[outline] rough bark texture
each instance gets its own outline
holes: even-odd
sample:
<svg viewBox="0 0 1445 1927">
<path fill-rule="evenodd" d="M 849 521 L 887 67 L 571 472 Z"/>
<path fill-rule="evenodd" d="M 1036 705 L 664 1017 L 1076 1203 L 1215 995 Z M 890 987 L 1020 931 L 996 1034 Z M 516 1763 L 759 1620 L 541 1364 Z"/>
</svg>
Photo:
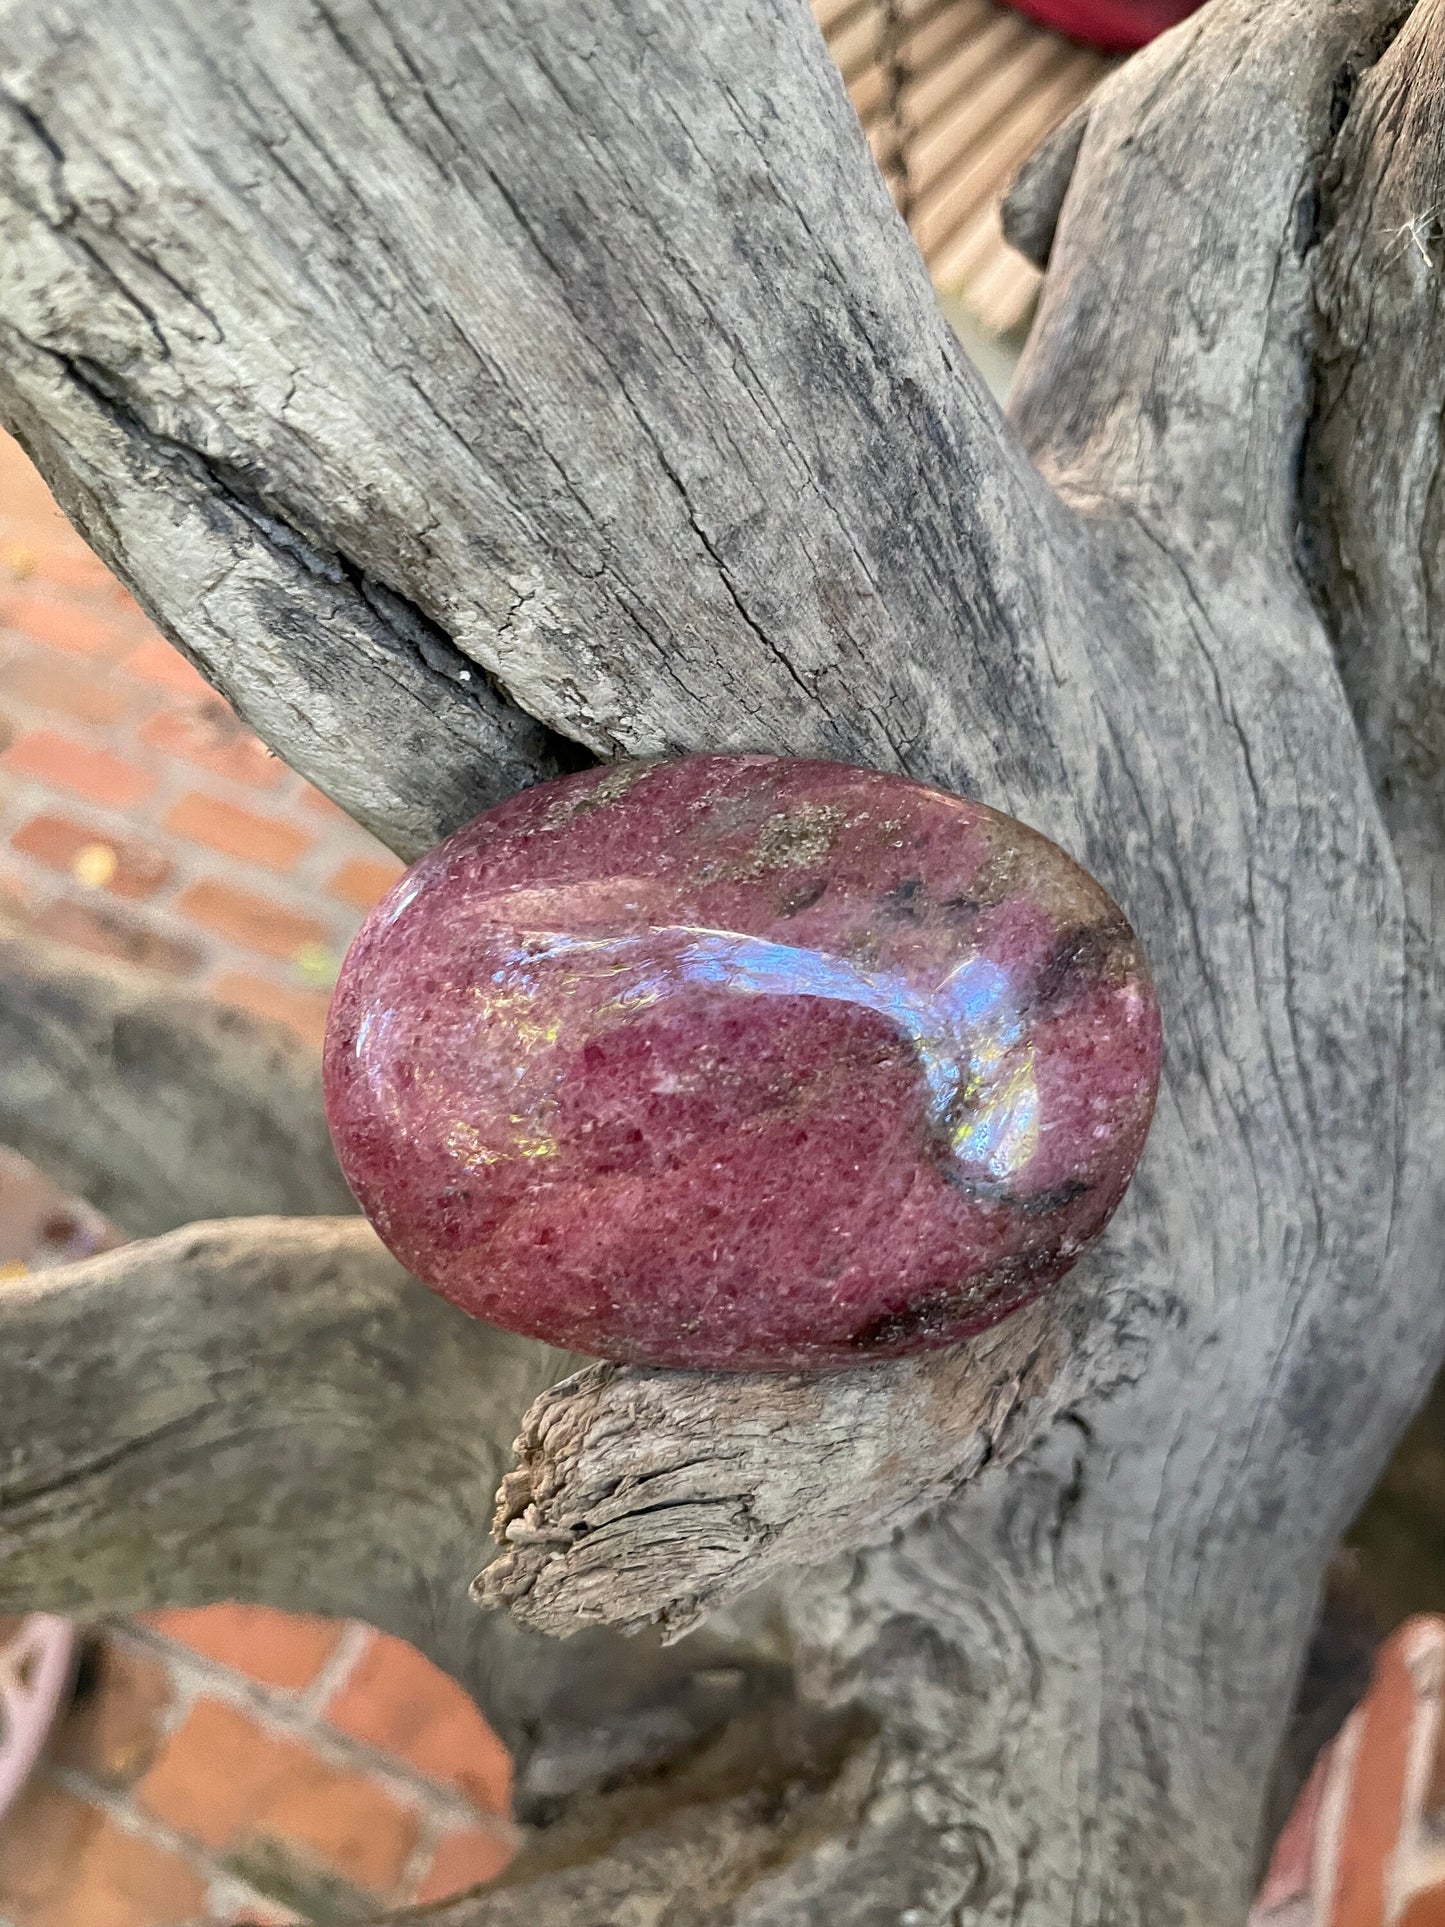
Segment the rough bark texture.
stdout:
<svg viewBox="0 0 1445 1927">
<path fill-rule="evenodd" d="M 494 1533 L 504 1552 L 477 1579 L 477 1596 L 542 1631 L 563 1636 L 591 1620 L 630 1628 L 658 1621 L 675 1638 L 693 1628 L 702 1613 L 793 1569 L 887 1532 L 949 1497 L 986 1465 L 1006 1463 L 1065 1384 L 1068 1318 L 1058 1301 L 1033 1306 L 942 1359 L 907 1360 L 863 1374 L 731 1377 L 598 1366 L 544 1393 L 528 1413 L 517 1447 L 519 1466 L 503 1481 Z"/>
<path fill-rule="evenodd" d="M 44 1599 L 51 1610 L 140 1608 L 171 1596 L 189 1602 L 234 1595 L 262 1568 L 277 1596 L 318 1611 L 368 1612 L 419 1637 L 418 1602 L 429 1601 L 434 1560 L 464 1569 L 482 1533 L 509 1439 L 509 1406 L 554 1375 L 561 1356 L 465 1319 L 408 1278 L 362 1220 L 266 1218 L 197 1225 L 4 1288 L 0 1303 L 4 1355 L 27 1367 L 3 1413 L 4 1610 Z M 440 1616 L 464 1612 L 444 1586 L 434 1604 Z M 134 1520 L 143 1509 L 150 1523 L 139 1545 Z"/>
<path fill-rule="evenodd" d="M 1035 627 L 1040 604 L 1059 600 L 1035 525 L 1050 502 L 1015 454 L 942 323 L 802 5 L 669 8 L 243 6 L 232 0 L 198 15 L 159 5 L 129 9 L 124 31 L 92 33 L 85 12 L 7 5 L 3 332 L 8 414 L 89 536 L 263 734 L 397 848 L 411 853 L 497 795 L 555 767 L 555 746 L 526 717 L 597 753 L 767 745 L 897 764 L 922 734 L 956 786 L 996 782 L 986 747 L 997 720 L 951 669 L 981 638 Z M 1005 752 L 1052 762 L 1025 659 Z"/>
<path fill-rule="evenodd" d="M 668 1651 L 594 1631 L 540 1650 L 494 1615 L 486 1693 L 547 1733 L 534 1849 L 497 1893 L 443 1911 L 449 1927 L 1216 1927 L 1244 1917 L 1271 1766 L 1326 1559 L 1445 1349 L 1441 1285 L 1439 0 L 1220 0 L 1116 73 L 1093 100 L 1073 160 L 1036 172 L 1031 233 L 1050 252 L 1043 305 L 1016 392 L 1011 429 L 954 348 L 800 0 L 2 0 L 0 400 L 63 498 L 157 616 L 288 758 L 399 848 L 411 851 L 486 799 L 578 756 L 708 747 L 809 750 L 894 766 L 1002 805 L 1062 841 L 1106 882 L 1142 931 L 1167 1015 L 1166 1089 L 1137 1183 L 1100 1249 L 1036 1321 L 982 1347 L 825 1386 L 597 1371 L 546 1394 L 503 1494 L 506 1560 L 491 1588 L 543 1624 L 671 1619 L 734 1603 Z M 456 1562 L 477 1534 L 501 1413 L 545 1382 L 530 1348 L 465 1430 L 442 1399 L 447 1351 L 398 1335 L 422 1425 L 360 1471 L 317 1452 L 314 1480 L 360 1496 L 319 1522 L 300 1508 L 304 1455 L 282 1468 L 292 1512 L 217 1498 L 217 1546 L 231 1548 L 230 1584 L 290 1598 L 298 1574 L 480 1671 L 427 1630 L 463 1611 Z M 149 1528 L 144 1488 L 172 1490 L 180 1446 L 122 1397 L 102 1448 L 143 1482 L 107 1516 L 121 1568 Z M 353 1299 L 319 1274 L 308 1395 L 324 1435 L 361 1323 Z M 58 1530 L 15 1562 L 14 1603 L 51 1604 L 85 1571 Z M 67 1405 L 31 1393 L 25 1445 L 65 1491 Z M 612 1695 L 604 1715 L 548 1725 L 582 1689 L 583 1640 Z M 101 1309 L 140 1258 L 97 1260 L 81 1286 Z M 180 1241 L 172 1267 L 203 1280 L 213 1259 Z M 818 1736 L 807 1762 L 775 1730 Z"/>
</svg>

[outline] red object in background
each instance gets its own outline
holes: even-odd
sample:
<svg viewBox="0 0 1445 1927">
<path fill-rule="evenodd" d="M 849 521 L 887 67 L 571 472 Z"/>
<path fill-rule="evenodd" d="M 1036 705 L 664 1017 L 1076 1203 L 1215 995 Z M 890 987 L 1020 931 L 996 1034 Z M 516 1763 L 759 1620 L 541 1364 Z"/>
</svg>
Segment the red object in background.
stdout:
<svg viewBox="0 0 1445 1927">
<path fill-rule="evenodd" d="M 1084 44 L 1108 52 L 1132 52 L 1195 12 L 1201 0 L 1007 0 L 1007 4 L 1039 23 Z"/>
<path fill-rule="evenodd" d="M 1440 1848 L 1445 1810 L 1445 1617 L 1420 1615 L 1405 1622 L 1378 1652 L 1368 1693 L 1320 1756 L 1277 1845 L 1247 1927 L 1445 1927 L 1445 1859 Z"/>
</svg>

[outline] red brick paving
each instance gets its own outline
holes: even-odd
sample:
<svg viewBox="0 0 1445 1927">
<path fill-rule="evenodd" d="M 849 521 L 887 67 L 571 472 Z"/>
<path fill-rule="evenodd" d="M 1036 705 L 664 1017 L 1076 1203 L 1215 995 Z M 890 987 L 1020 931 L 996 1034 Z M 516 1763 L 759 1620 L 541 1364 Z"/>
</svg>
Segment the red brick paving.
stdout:
<svg viewBox="0 0 1445 1927">
<path fill-rule="evenodd" d="M 505 1750 L 490 1734 L 480 1744 L 473 1703 L 460 1689 L 417 1654 L 373 1644 L 324 1706 L 327 1722 L 354 1737 L 403 1757 L 423 1773 L 453 1786 L 474 1805 L 486 1811 L 506 1811 L 510 1802 L 510 1762 Z"/>
<path fill-rule="evenodd" d="M 230 1604 L 200 1608 L 168 1609 L 144 1615 L 140 1623 L 200 1658 L 212 1660 L 260 1685 L 300 1691 L 314 1684 L 347 1632 L 344 1623 L 308 1615 L 280 1615 L 266 1608 Z"/>
<path fill-rule="evenodd" d="M 97 748 L 47 727 L 18 736 L 0 760 L 8 774 L 32 781 L 51 790 L 76 795 L 89 802 L 112 810 L 133 810 L 146 800 L 157 786 L 157 777 L 149 770 L 103 748 Z"/>
<path fill-rule="evenodd" d="M 152 683 L 184 697 L 209 701 L 216 695 L 200 672 L 159 635 L 152 633 L 124 658 L 122 667 L 127 676 Z"/>
<path fill-rule="evenodd" d="M 176 909 L 194 923 L 237 947 L 284 961 L 324 949 L 328 929 L 314 917 L 280 905 L 258 891 L 238 888 L 214 878 L 205 878 L 188 886 L 176 900 Z"/>
<path fill-rule="evenodd" d="M 42 934 L 60 942 L 119 959 L 140 967 L 184 977 L 198 976 L 204 965 L 204 950 L 185 935 L 172 935 L 165 927 L 157 928 L 150 919 L 129 917 L 96 900 L 86 902 L 70 897 L 56 897 L 42 908 L 30 908 L 33 925 Z M 26 891 L 25 901 L 33 907 L 33 896 Z"/>
<path fill-rule="evenodd" d="M 366 911 L 389 889 L 402 869 L 396 860 L 382 860 L 350 859 L 341 866 L 329 880 L 327 885 L 328 895 Z"/>
<path fill-rule="evenodd" d="M 511 1856 L 505 1755 L 470 1701 L 409 1648 L 359 1625 L 225 1606 L 156 1614 L 99 1629 L 89 1651 L 77 1700 L 51 1743 L 46 1764 L 0 1833 L 0 1919 L 19 1927 L 132 1927 L 355 1918 L 377 1907 L 445 1898 L 494 1876 Z M 348 1708 L 353 1725 L 396 1736 L 390 1745 L 370 1744 L 329 1717 L 333 1703 Z"/>
<path fill-rule="evenodd" d="M 164 827 L 177 835 L 281 875 L 293 873 L 315 839 L 281 817 L 260 814 L 218 798 L 191 791 L 171 806 L 163 819 Z"/>
<path fill-rule="evenodd" d="M 1380 1649 L 1367 1696 L 1320 1759 L 1275 1850 L 1249 1927 L 1445 1927 L 1445 1639 L 1445 1619 L 1423 1616 L 1406 1621 Z"/>
<path fill-rule="evenodd" d="M 61 874 L 75 878 L 91 890 L 100 889 L 122 898 L 143 899 L 152 896 L 172 877 L 174 865 L 158 850 L 127 837 L 99 836 L 93 826 L 53 813 L 43 812 L 27 821 L 10 839 L 12 848 Z"/>
<path fill-rule="evenodd" d="M 511 1853 L 506 1842 L 500 1840 L 494 1828 L 484 1826 L 474 1826 L 456 1831 L 444 1838 L 437 1848 L 430 1867 L 415 1891 L 414 1898 L 418 1903 L 443 1900 L 489 1881 L 506 1865 Z"/>
<path fill-rule="evenodd" d="M 111 661 L 127 653 L 134 644 L 134 619 L 127 614 L 88 605 L 89 587 L 81 584 L 73 594 L 56 593 L 16 594 L 0 597 L 0 627 L 12 629 L 36 642 L 77 655 Z"/>
<path fill-rule="evenodd" d="M 126 1830 L 93 1803 L 44 1777 L 32 1784 L 0 1834 L 0 1902 L 19 1927 L 171 1927 L 205 1917 L 207 1883 L 203 1874 L 155 1841 Z"/>
<path fill-rule="evenodd" d="M 139 1808 L 171 1830 L 237 1865 L 274 1855 L 311 1863 L 318 1873 L 344 1869 L 350 1884 L 384 1899 L 397 1891 L 420 1834 L 419 1815 L 369 1774 L 334 1765 L 299 1738 L 270 1731 L 248 1713 L 215 1698 L 200 1697 L 134 1792 Z"/>
<path fill-rule="evenodd" d="M 0 1828 L 0 1927 L 192 1927 L 221 1922 L 268 1927 L 361 1916 L 377 1906 L 443 1898 L 495 1874 L 511 1854 L 508 1758 L 467 1697 L 408 1648 L 365 1628 L 238 1605 L 169 1611 L 96 1631 L 76 1699 L 22 1803 Z M 396 859 L 269 753 L 161 636 L 64 522 L 16 444 L 0 436 L 0 902 L 51 936 L 191 979 L 221 998 L 277 1018 L 319 1043 L 334 970 L 361 916 L 398 874 Z"/>
<path fill-rule="evenodd" d="M 0 435 L 0 903 L 29 909 L 41 929 L 62 939 L 174 973 L 290 1025 L 311 1042 L 319 1037 L 328 985 L 362 914 L 388 888 L 400 865 L 367 834 L 273 756 L 156 630 L 65 522 L 15 442 Z"/>
<path fill-rule="evenodd" d="M 55 1764 L 85 1772 L 108 1785 L 124 1787 L 146 1772 L 164 1747 L 178 1704 L 178 1689 L 163 1655 L 121 1640 L 110 1639 L 93 1646 L 87 1655 L 85 1684 L 50 1746 L 49 1756 Z"/>
<path fill-rule="evenodd" d="M 0 672 L 0 705 L 8 695 L 44 714 L 70 717 L 88 725 L 103 726 L 116 722 L 127 710 L 127 692 L 109 683 L 97 681 L 92 669 L 67 663 L 52 653 L 35 651 L 12 658 Z"/>
</svg>

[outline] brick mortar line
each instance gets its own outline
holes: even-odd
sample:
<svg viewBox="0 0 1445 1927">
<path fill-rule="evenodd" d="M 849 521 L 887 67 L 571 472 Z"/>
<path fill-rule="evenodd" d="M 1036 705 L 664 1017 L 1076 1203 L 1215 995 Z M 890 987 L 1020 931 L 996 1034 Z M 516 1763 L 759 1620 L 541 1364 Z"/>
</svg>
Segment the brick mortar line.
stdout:
<svg viewBox="0 0 1445 1927">
<path fill-rule="evenodd" d="M 118 734 L 134 741 L 137 757 L 127 759 L 162 777 L 158 794 L 167 806 L 206 783 L 221 786 L 213 800 L 250 810 L 252 814 L 278 816 L 285 825 L 310 832 L 312 847 L 298 861 L 298 873 L 336 837 L 365 839 L 368 848 L 382 857 L 391 854 L 357 823 L 312 811 L 303 800 L 310 784 L 273 752 L 269 758 L 282 775 L 276 788 L 262 788 L 186 760 L 140 740 L 140 729 L 157 715 L 178 713 L 208 699 L 200 691 L 190 697 L 127 674 L 122 663 L 93 665 L 90 680 L 125 695 L 132 689 L 142 698 L 135 708 L 112 722 L 95 722 L 43 707 L 19 695 L 5 693 L 3 711 L 21 724 L 24 733 L 44 728 L 62 736 L 74 735 L 84 746 L 122 755 L 115 742 Z M 44 663 L 52 655 L 77 667 L 87 662 L 12 630 L 7 635 L 21 643 L 2 659 L 7 666 L 24 661 Z M 210 699 L 224 705 L 220 692 L 210 691 Z M 254 740 L 254 732 L 241 721 L 240 726 Z"/>
<path fill-rule="evenodd" d="M 328 892 L 329 879 L 350 859 L 383 861 L 388 853 L 358 825 L 332 824 L 312 839 L 312 846 L 292 872 L 277 871 L 168 829 L 161 818 L 173 805 L 198 792 L 209 801 L 230 802 L 199 787 L 211 774 L 200 769 L 191 783 L 169 771 L 159 772 L 158 788 L 142 803 L 128 810 L 91 800 L 80 793 L 0 769 L 0 778 L 13 788 L 14 800 L 6 809 L 7 817 L 24 808 L 18 827 L 41 809 L 82 811 L 104 820 L 104 832 L 120 840 L 147 843 L 184 869 L 217 873 L 219 880 L 279 902 L 318 922 L 318 903 L 336 924 L 352 924 L 365 914 L 358 906 Z M 164 905 L 202 875 L 174 877 L 143 902 Z M 300 827 L 297 813 L 302 806 L 298 794 L 289 812 L 277 816 L 283 827 Z M 28 717 L 18 716 L 23 733 L 30 733 Z M 110 749 L 109 744 L 85 745 Z"/>
<path fill-rule="evenodd" d="M 123 753 L 113 746 L 117 733 L 134 742 L 136 764 L 159 776 L 160 789 L 167 804 L 197 793 L 218 804 L 303 832 L 308 846 L 297 856 L 295 872 L 274 871 L 278 875 L 304 875 L 321 880 L 320 863 L 338 846 L 360 845 L 369 856 L 394 860 L 393 853 L 353 818 L 317 808 L 311 800 L 316 789 L 304 776 L 273 753 L 268 758 L 281 777 L 277 785 L 256 785 L 142 740 L 140 727 L 157 717 L 181 714 L 201 700 L 162 693 L 141 713 L 109 723 L 95 723 L 36 705 L 21 697 L 6 697 L 30 728 L 49 728 L 62 735 L 71 730 L 94 740 L 85 745 Z M 237 717 L 248 737 L 264 750 L 265 744 Z M 217 704 L 225 702 L 218 692 L 212 697 Z"/>
<path fill-rule="evenodd" d="M 12 771 L 0 771 L 0 775 L 15 792 L 15 802 L 32 795 L 31 810 L 43 799 L 53 811 L 84 811 L 104 823 L 104 834 L 113 834 L 130 842 L 149 842 L 170 856 L 219 865 L 277 884 L 282 891 L 289 884 L 303 905 L 313 900 L 308 881 L 299 882 L 294 874 L 253 863 L 166 828 L 161 816 L 173 805 L 199 793 L 209 802 L 228 802 L 199 788 L 208 777 L 207 771 L 197 771 L 197 783 L 174 779 L 169 770 L 158 775 L 158 783 L 142 805 L 99 804 L 81 792 L 25 775 L 13 775 Z M 341 898 L 327 898 L 339 910 L 352 910 Z M 29 734 L 29 717 L 19 717 L 24 734 Z M 292 817 L 280 817 L 283 824 L 293 828 Z M 116 750 L 111 751 L 122 761 L 132 761 Z M 367 834 L 356 826 L 355 836 Z M 135 763 L 136 769 L 147 769 L 143 763 Z"/>
<path fill-rule="evenodd" d="M 261 1728 L 275 1736 L 303 1742 L 330 1765 L 370 1777 L 421 1817 L 434 1813 L 441 1819 L 443 1832 L 459 1825 L 489 1824 L 503 1839 L 515 1839 L 515 1829 L 506 1817 L 475 1806 L 464 1795 L 379 1748 L 336 1729 L 301 1705 L 299 1694 L 253 1681 L 146 1627 L 123 1622 L 109 1628 L 122 1643 L 132 1643 L 166 1659 L 179 1686 L 190 1695 L 190 1705 L 198 1698 L 213 1697 L 252 1716 Z"/>
<path fill-rule="evenodd" d="M 197 954 L 194 967 L 180 970 L 141 961 L 137 967 L 155 969 L 178 984 L 199 987 L 202 979 L 217 970 L 237 967 L 236 955 L 212 947 L 217 941 L 210 932 L 164 913 L 152 918 L 135 915 L 132 904 L 99 891 L 92 893 L 73 883 L 66 889 L 65 880 L 50 872 L 51 889 L 37 893 L 36 915 L 43 915 L 52 905 L 63 904 L 114 918 L 118 927 L 178 944 Z M 34 876 L 28 865 L 23 871 L 17 862 L 10 874 L 27 885 L 44 881 L 44 876 Z M 84 943 L 73 943 L 71 947 L 88 950 Z M 113 961 L 127 961 L 121 955 Z"/>
<path fill-rule="evenodd" d="M 462 1827 L 485 1826 L 515 1845 L 516 1828 L 506 1817 L 475 1806 L 425 1774 L 415 1774 L 422 1798 L 411 1797 L 410 1774 L 397 1771 L 397 1756 L 346 1735 L 324 1721 L 324 1706 L 355 1671 L 376 1634 L 360 1621 L 348 1621 L 339 1642 L 308 1686 L 299 1691 L 262 1685 L 152 1629 L 121 1621 L 108 1623 L 106 1631 L 120 1643 L 152 1650 L 164 1663 L 173 1689 L 172 1702 L 160 1729 L 167 1738 L 180 1729 L 199 1699 L 213 1696 L 256 1716 L 261 1731 L 301 1740 L 326 1763 L 359 1771 L 402 1798 L 417 1822 L 417 1837 L 397 1877 L 394 1903 L 413 1902 L 445 1838 Z M 334 1736 L 339 1748 L 316 1743 Z"/>
<path fill-rule="evenodd" d="M 372 1629 L 357 1621 L 349 1621 L 331 1654 L 326 1659 L 313 1679 L 298 1695 L 297 1706 L 312 1718 L 322 1718 L 324 1707 L 353 1675 L 374 1636 Z"/>
<path fill-rule="evenodd" d="M 189 933 L 193 943 L 220 945 L 229 955 L 254 961 L 261 970 L 294 970 L 287 960 L 227 937 L 198 922 L 178 904 L 186 889 L 211 880 L 271 903 L 282 913 L 301 915 L 323 925 L 322 945 L 339 960 L 364 912 L 322 892 L 299 904 L 286 901 L 279 891 L 268 890 L 269 874 L 246 870 L 241 860 L 221 857 L 209 864 L 204 846 L 181 843 L 161 852 L 170 858 L 175 851 L 177 873 L 147 896 L 134 897 L 83 884 L 68 871 L 59 870 L 11 843 L 11 836 L 40 812 L 34 803 L 0 815 L 6 859 L 25 879 L 54 892 L 79 893 L 77 901 L 103 903 L 133 921 L 164 917 L 169 930 Z M 156 847 L 167 840 L 145 836 L 146 825 L 131 819 L 123 829 L 94 825 L 94 841 L 141 842 Z M 27 785 L 36 792 L 40 808 L 99 814 L 97 808 L 81 799 Z M 293 974 L 287 987 L 307 989 L 330 988 Z"/>
<path fill-rule="evenodd" d="M 275 1908 L 275 1898 L 252 1886 L 210 1855 L 201 1844 L 174 1829 L 102 1781 L 78 1769 L 50 1763 L 43 1768 L 40 1778 L 49 1780 L 77 1798 L 103 1812 L 115 1825 L 132 1837 L 142 1839 L 176 1857 L 210 1883 L 223 1879 L 245 1894 L 246 1904 Z"/>
<path fill-rule="evenodd" d="M 269 891 L 270 875 L 246 869 L 240 859 L 227 858 L 195 844 L 161 835 L 148 837 L 149 823 L 117 817 L 99 806 L 27 781 L 15 783 L 13 801 L 0 805 L 0 834 L 5 846 L 4 860 L 24 880 L 45 896 L 109 910 L 123 922 L 153 926 L 158 934 L 186 944 L 201 954 L 197 979 L 227 968 L 249 968 L 287 991 L 328 993 L 331 985 L 306 979 L 289 962 L 212 931 L 176 907 L 181 894 L 193 885 L 213 878 L 319 922 L 332 910 L 325 945 L 339 960 L 364 912 L 321 893 L 320 911 L 314 895 L 302 905 L 287 905 L 278 891 Z M 111 821 L 95 823 L 95 840 L 143 841 L 176 858 L 179 873 L 147 897 L 131 898 L 80 884 L 69 872 L 57 870 L 13 845 L 11 836 L 45 808 L 61 813 L 67 808 Z"/>
<path fill-rule="evenodd" d="M 398 1875 L 397 1890 L 401 1904 L 408 1905 L 414 1902 L 418 1891 L 433 1863 L 441 1842 L 455 1827 L 443 1824 L 431 1812 L 421 1811 L 419 1815 L 418 1836 Z"/>
<path fill-rule="evenodd" d="M 118 923 L 186 946 L 197 953 L 198 961 L 193 971 L 161 970 L 179 984 L 198 984 L 203 977 L 222 966 L 235 967 L 235 954 L 215 948 L 219 941 L 203 928 L 173 917 L 163 909 L 151 919 L 137 914 L 134 903 L 99 890 L 88 891 L 76 881 L 24 857 L 22 852 L 7 850 L 6 859 L 13 877 L 28 887 L 35 886 L 38 915 L 54 904 L 66 904 L 114 916 Z"/>
<path fill-rule="evenodd" d="M 33 664 L 42 669 L 60 663 L 97 687 L 115 693 L 125 706 L 114 720 L 95 721 L 9 691 L 4 694 L 5 713 L 24 717 L 28 727 L 81 735 L 88 746 L 115 750 L 114 739 L 119 734 L 134 740 L 141 756 L 151 763 L 193 772 L 196 779 L 221 785 L 220 800 L 265 813 L 268 807 L 299 805 L 313 786 L 265 744 L 213 687 L 181 692 L 127 670 L 124 661 L 108 662 L 71 654 L 20 631 L 0 630 L 0 662 L 6 669 Z M 185 713 L 209 702 L 218 705 L 234 717 L 240 730 L 262 750 L 281 778 L 275 786 L 260 786 L 197 763 L 142 740 L 140 730 L 157 716 Z M 369 835 L 351 819 L 317 811 L 304 804 L 319 841 L 329 831 L 352 829 L 356 834 Z"/>
<path fill-rule="evenodd" d="M 175 1856 L 208 1882 L 206 1926 L 229 1919 L 238 1906 L 260 1905 L 271 1911 L 282 1903 L 241 1876 L 198 1841 L 172 1827 L 134 1799 L 134 1786 L 121 1791 L 81 1769 L 49 1762 L 40 1775 L 104 1813 L 125 1832 Z M 460 1826 L 492 1825 L 502 1839 L 511 1838 L 515 1831 L 498 1817 L 468 1806 L 462 1816 L 437 1809 L 447 1804 L 433 1800 L 406 1803 L 417 1821 L 417 1838 L 399 1872 L 389 1905 L 410 1904 L 431 1868 L 441 1843 Z M 197 1699 L 207 1696 L 204 1687 L 177 1695 L 175 1717 L 162 1728 L 167 1737 L 179 1728 Z M 326 1758 L 326 1750 L 315 1742 L 317 1736 L 309 1727 L 299 1734 L 319 1757 Z M 383 1784 L 399 1775 L 374 1775 Z M 281 1731 L 294 1738 L 299 1735 L 278 1722 Z M 347 1766 L 365 1768 L 365 1761 L 347 1761 Z M 427 1781 L 424 1790 L 432 1795 L 435 1786 Z M 0 1927 L 14 1926 L 2 1915 Z M 257 1721 L 264 1731 L 272 1730 L 264 1721 Z M 389 1784 L 388 1793 L 403 1789 Z"/>
</svg>

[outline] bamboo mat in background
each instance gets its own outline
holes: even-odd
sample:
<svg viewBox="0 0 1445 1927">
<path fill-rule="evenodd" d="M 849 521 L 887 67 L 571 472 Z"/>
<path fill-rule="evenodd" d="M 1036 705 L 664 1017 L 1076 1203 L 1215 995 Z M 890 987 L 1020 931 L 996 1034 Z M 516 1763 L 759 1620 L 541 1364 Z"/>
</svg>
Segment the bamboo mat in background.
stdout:
<svg viewBox="0 0 1445 1927">
<path fill-rule="evenodd" d="M 813 0 L 814 11 L 853 100 L 875 157 L 941 292 L 956 298 L 988 331 L 1003 335 L 1023 325 L 1031 315 L 1040 277 L 1003 239 L 999 212 L 1002 195 L 1019 164 L 1116 63 L 987 0 Z"/>
</svg>

